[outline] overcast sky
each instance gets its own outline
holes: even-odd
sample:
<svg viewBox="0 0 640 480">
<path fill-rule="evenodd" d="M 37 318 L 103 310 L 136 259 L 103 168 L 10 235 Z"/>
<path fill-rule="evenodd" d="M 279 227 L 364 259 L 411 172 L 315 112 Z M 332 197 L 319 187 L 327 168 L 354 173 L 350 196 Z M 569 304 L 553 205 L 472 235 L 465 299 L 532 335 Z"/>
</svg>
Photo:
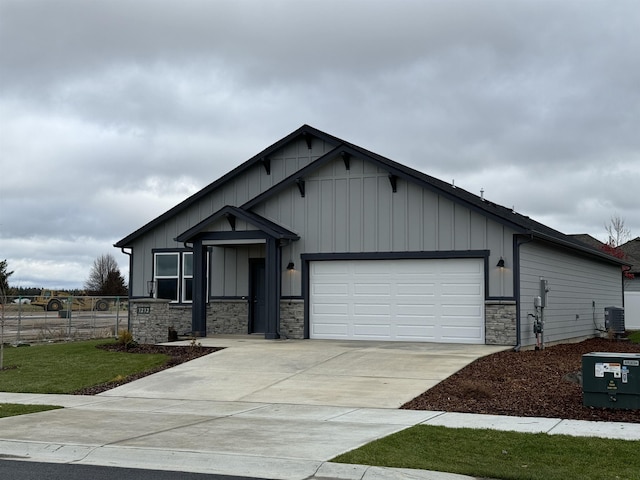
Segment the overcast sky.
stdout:
<svg viewBox="0 0 640 480">
<path fill-rule="evenodd" d="M 128 259 L 111 245 L 305 123 L 477 194 L 483 189 L 485 197 L 566 233 L 587 233 L 606 241 L 605 225 L 615 213 L 624 219 L 633 237 L 640 236 L 640 3 L 635 0 L 597 1 L 540 1 L 254 0 L 0 0 L 0 260 L 8 259 L 12 286 L 82 287 L 95 257 L 111 252 L 127 276 Z"/>
</svg>

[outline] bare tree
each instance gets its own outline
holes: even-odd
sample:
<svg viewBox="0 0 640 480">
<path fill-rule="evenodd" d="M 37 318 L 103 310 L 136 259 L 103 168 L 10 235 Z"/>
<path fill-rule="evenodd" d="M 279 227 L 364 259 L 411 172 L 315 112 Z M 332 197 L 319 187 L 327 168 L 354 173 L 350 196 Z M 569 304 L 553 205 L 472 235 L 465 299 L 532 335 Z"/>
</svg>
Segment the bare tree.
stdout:
<svg viewBox="0 0 640 480">
<path fill-rule="evenodd" d="M 122 295 L 121 291 L 115 292 L 111 292 L 109 287 L 114 285 L 114 278 L 118 278 L 122 277 L 116 259 L 110 254 L 103 254 L 94 260 L 93 265 L 90 271 L 89 276 L 85 283 L 85 289 L 89 293 L 104 295 Z"/>
<path fill-rule="evenodd" d="M 608 245 L 615 248 L 621 245 L 631 238 L 631 234 L 630 229 L 626 228 L 624 219 L 616 213 L 610 218 L 610 222 L 604 226 L 608 236 Z"/>
</svg>

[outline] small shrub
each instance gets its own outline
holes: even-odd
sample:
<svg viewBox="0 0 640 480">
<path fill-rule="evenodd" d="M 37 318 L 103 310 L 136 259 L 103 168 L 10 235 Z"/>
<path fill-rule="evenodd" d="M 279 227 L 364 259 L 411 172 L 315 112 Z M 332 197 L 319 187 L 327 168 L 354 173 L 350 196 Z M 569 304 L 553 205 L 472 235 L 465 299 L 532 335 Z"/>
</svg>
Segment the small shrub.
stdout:
<svg viewBox="0 0 640 480">
<path fill-rule="evenodd" d="M 202 347 L 202 343 L 198 342 L 196 337 L 194 335 L 191 339 L 190 343 L 190 347 L 193 349 Z"/>
<path fill-rule="evenodd" d="M 119 331 L 117 342 L 118 344 L 122 345 L 127 349 L 137 346 L 137 342 L 134 340 L 133 335 L 130 331 L 124 329 Z"/>
</svg>

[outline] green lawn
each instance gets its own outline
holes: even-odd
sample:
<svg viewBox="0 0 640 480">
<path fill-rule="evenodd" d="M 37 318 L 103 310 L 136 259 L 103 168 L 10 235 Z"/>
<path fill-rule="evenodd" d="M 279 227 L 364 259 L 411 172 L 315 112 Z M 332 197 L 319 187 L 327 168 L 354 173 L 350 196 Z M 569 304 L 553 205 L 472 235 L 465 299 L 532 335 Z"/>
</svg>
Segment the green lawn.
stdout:
<svg viewBox="0 0 640 480">
<path fill-rule="evenodd" d="M 4 404 L 0 403 L 0 418 L 26 414 L 35 413 L 43 411 L 52 410 L 62 408 L 58 406 L 44 405 L 33 405 L 11 404 Z"/>
<path fill-rule="evenodd" d="M 529 434 L 489 430 L 461 429 L 419 425 L 379 440 L 337 457 L 334 462 L 432 470 L 496 479 L 517 480 L 628 480 L 640 478 L 640 442 L 630 441 L 541 434 Z"/>
<path fill-rule="evenodd" d="M 105 339 L 88 341 L 39 345 L 27 347 L 4 347 L 4 368 L 0 373 L 0 391 L 7 392 L 69 394 L 86 387 L 103 383 L 164 364 L 168 360 L 168 356 L 159 354 L 132 354 L 116 352 L 110 352 L 96 348 L 96 345 L 109 342 Z"/>
</svg>

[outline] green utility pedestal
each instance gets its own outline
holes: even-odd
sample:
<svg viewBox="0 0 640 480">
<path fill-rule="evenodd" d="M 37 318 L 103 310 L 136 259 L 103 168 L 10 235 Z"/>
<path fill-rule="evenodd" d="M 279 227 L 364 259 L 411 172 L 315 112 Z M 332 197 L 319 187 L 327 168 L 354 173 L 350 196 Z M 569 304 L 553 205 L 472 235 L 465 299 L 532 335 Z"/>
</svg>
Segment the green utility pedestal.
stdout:
<svg viewBox="0 0 640 480">
<path fill-rule="evenodd" d="M 640 354 L 634 353 L 593 352 L 582 356 L 583 396 L 583 406 L 630 409 L 640 409 Z"/>
</svg>

